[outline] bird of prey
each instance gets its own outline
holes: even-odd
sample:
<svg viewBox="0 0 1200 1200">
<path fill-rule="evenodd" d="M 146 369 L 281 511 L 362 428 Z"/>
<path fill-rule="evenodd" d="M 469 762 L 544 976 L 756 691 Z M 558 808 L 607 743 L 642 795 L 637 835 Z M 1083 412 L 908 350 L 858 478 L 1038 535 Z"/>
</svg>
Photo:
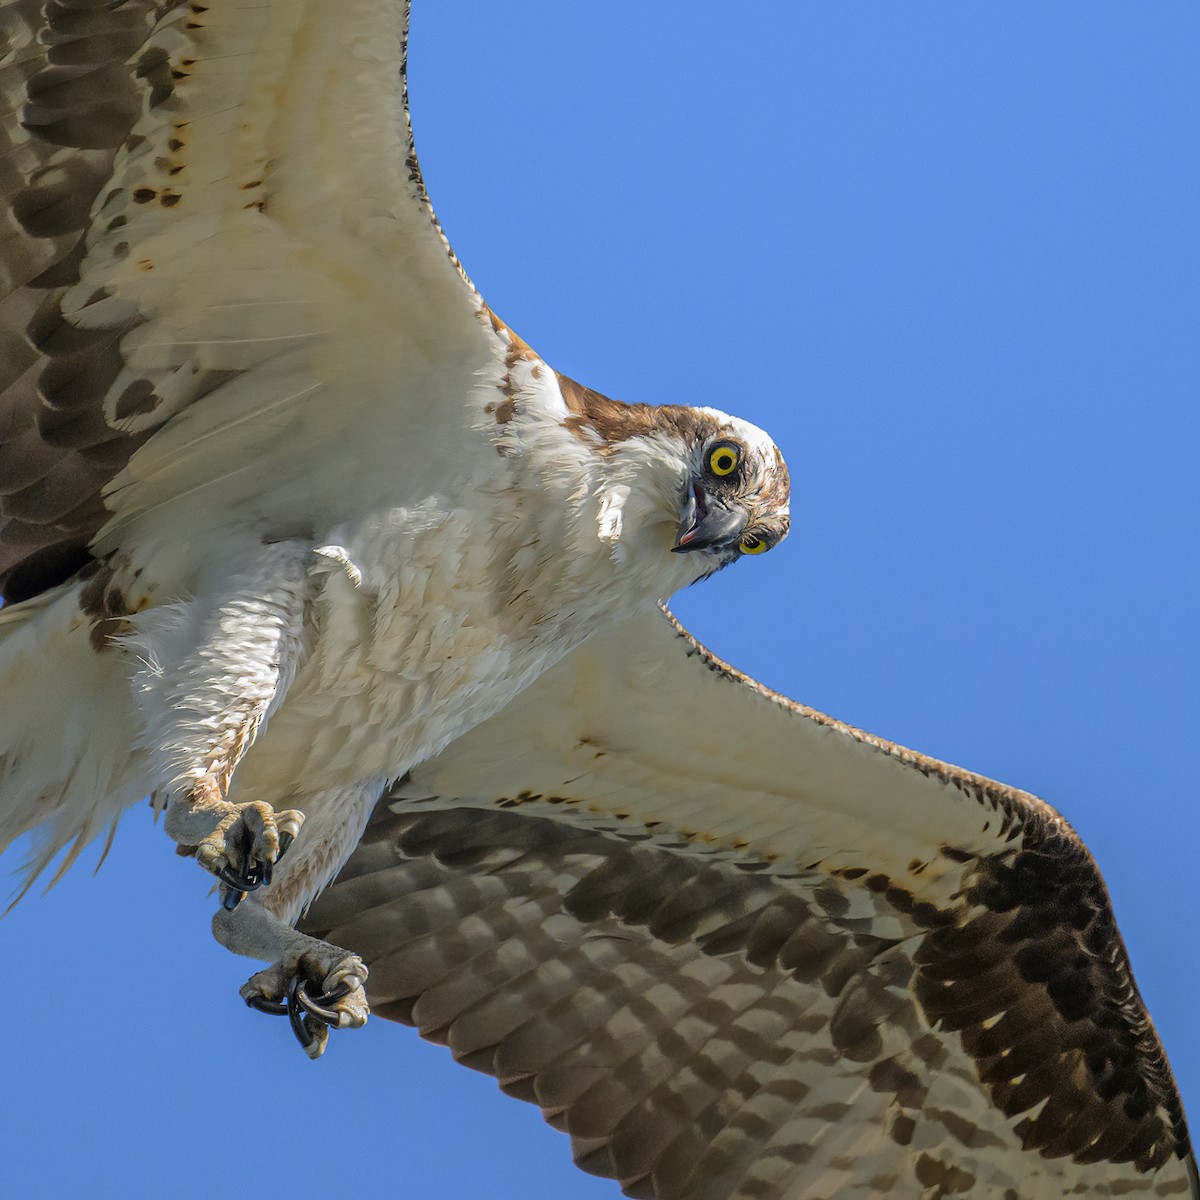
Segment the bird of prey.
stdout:
<svg viewBox="0 0 1200 1200">
<path fill-rule="evenodd" d="M 453 587 L 493 588 L 541 630 L 553 618 L 527 588 L 524 569 L 556 599 L 574 581 L 563 563 L 538 560 L 555 530 L 505 511 L 507 482 L 563 428 L 610 471 L 629 441 L 655 441 L 672 413 L 622 408 L 554 373 L 478 301 L 443 250 L 411 157 L 393 196 L 371 195 L 369 173 L 334 216 L 319 184 L 344 190 L 354 138 L 332 147 L 309 135 L 315 117 L 271 111 L 282 141 L 240 212 L 220 208 L 236 179 L 190 177 L 202 157 L 161 167 L 174 181 L 115 227 L 123 255 L 103 258 L 109 228 L 88 237 L 81 263 L 69 261 L 83 228 L 55 212 L 98 177 L 96 208 L 76 208 L 86 226 L 119 189 L 146 136 L 134 122 L 114 160 L 79 132 L 128 59 L 139 114 L 179 133 L 224 111 L 236 136 L 215 141 L 235 160 L 266 101 L 195 44 L 249 46 L 269 79 L 285 43 L 336 101 L 345 83 L 339 54 L 382 69 L 401 60 L 398 14 L 362 5 L 361 24 L 285 7 L 291 32 L 235 6 L 170 10 L 153 30 L 148 5 L 121 31 L 60 13 L 61 71 L 26 73 L 14 128 L 58 148 L 37 159 L 11 208 L 25 237 L 56 243 L 24 282 L 43 291 L 27 326 L 28 359 L 9 396 L 33 415 L 5 446 L 27 462 L 31 428 L 44 456 L 18 490 L 9 664 L 16 693 L 63 712 L 61 699 L 34 696 L 33 667 L 74 637 L 62 676 L 83 687 L 105 688 L 104 662 L 137 654 L 134 712 L 146 724 L 133 767 L 156 770 L 156 755 L 180 773 L 176 730 L 153 725 L 154 703 L 196 716 L 182 641 L 199 633 L 197 671 L 229 652 L 250 667 L 229 679 L 202 676 L 195 724 L 257 743 L 236 764 L 230 796 L 267 796 L 312 816 L 272 879 L 268 836 L 256 861 L 228 844 L 211 861 L 225 877 L 226 926 L 285 898 L 276 911 L 293 918 L 356 841 L 375 802 L 364 840 L 305 928 L 367 958 L 376 1012 L 416 1024 L 572 1133 L 584 1167 L 619 1178 L 630 1195 L 1185 1193 L 1195 1187 L 1181 1111 L 1168 1068 L 1129 976 L 1102 884 L 1069 827 L 1038 800 L 910 753 L 768 695 L 730 671 L 652 610 L 680 579 L 658 576 L 622 613 L 622 569 L 640 578 L 708 556 L 693 575 L 770 545 L 784 530 L 786 495 L 769 485 L 774 449 L 744 424 L 709 430 L 704 455 L 641 508 L 632 476 L 567 500 L 592 506 L 588 528 L 614 574 L 590 611 L 576 592 L 565 603 L 587 638 L 559 645 L 510 680 L 492 662 L 468 686 L 473 709 L 429 737 L 410 762 L 378 745 L 404 723 L 371 707 L 399 677 L 429 726 L 454 708 L 436 688 L 459 664 L 499 653 L 494 639 L 452 649 L 433 677 L 420 673 L 445 620 L 437 612 L 438 581 L 422 540 L 453 561 Z M 500 461 L 470 481 L 489 498 L 461 537 L 443 514 L 394 498 L 453 495 L 454 472 L 428 462 L 442 438 L 411 428 L 412 409 L 385 435 L 348 435 L 359 479 L 387 459 L 389 480 L 364 531 L 312 534 L 313 512 L 333 500 L 340 421 L 368 420 L 400 401 L 336 390 L 419 375 L 427 404 L 477 402 L 485 418 L 462 426 Z M 239 593 L 211 618 L 188 607 L 207 597 L 195 582 L 228 583 L 227 561 L 196 566 L 206 549 L 220 557 L 223 530 L 188 526 L 191 545 L 169 537 L 171 523 L 229 515 L 242 539 L 256 538 L 283 593 L 312 586 L 296 621 L 298 675 L 263 685 L 252 637 L 266 627 L 280 659 L 289 633 L 272 593 Z M 423 305 L 389 308 L 392 357 L 381 364 L 336 357 L 340 337 L 377 347 L 375 268 L 346 250 L 346 224 L 418 288 Z M 250 998 L 287 1010 L 310 1047 L 322 1046 L 329 1008 L 280 996 L 299 968 L 314 991 L 347 978 L 303 953 L 279 977 L 259 978 Z M 116 477 L 101 511 L 40 521 L 22 503 L 55 496 L 54 466 L 78 483 L 81 461 Z M 497 379 L 435 357 L 447 318 L 440 298 L 465 296 Z M 779 528 L 738 527 L 719 487 L 761 446 L 758 488 Z M 156 372 L 153 392 L 134 392 L 145 426 L 116 438 L 86 401 L 123 386 L 122 371 Z M 367 676 L 338 657 L 368 639 L 381 648 L 402 618 L 394 614 L 413 589 L 441 626 L 405 628 L 390 661 L 367 656 Z M 65 719 L 19 714 L 8 785 L 47 769 L 34 735 Z M 223 686 L 262 689 L 250 726 L 226 720 Z M 209 222 L 195 242 L 171 224 L 193 199 Z M 504 542 L 485 547 L 483 582 L 466 575 L 474 535 Z M 61 787 L 96 787 L 95 749 Z M 286 240 L 316 210 L 322 245 Z M 68 734 L 122 698 L 97 692 Z M 138 774 L 116 801 L 173 784 Z M 565 465 L 553 459 L 533 501 L 552 496 Z M 538 409 L 543 382 L 556 387 L 566 411 Z M 351 1024 L 363 1012 L 354 996 L 330 997 Z M 365 773 L 348 782 L 321 774 L 348 760 Z M 88 597 L 62 631 L 46 616 Z M 174 358 L 182 349 L 202 357 L 197 381 Z M 664 524 L 643 562 L 640 529 Z M 364 560 L 362 547 L 398 551 L 381 565 Z M 397 35 L 389 46 L 370 22 L 386 17 Z M 129 746 L 113 747 L 111 769 L 125 769 Z M 183 273 L 159 286 L 132 273 Z M 304 541 L 302 577 L 286 547 Z M 147 311 L 122 310 L 123 286 Z M 502 676 L 511 691 L 480 696 Z"/>
<path fill-rule="evenodd" d="M 330 1028 L 364 1023 L 366 967 L 354 951 L 295 932 L 294 921 L 346 861 L 384 787 L 496 712 L 586 638 L 740 559 L 770 551 L 788 532 L 789 477 L 777 447 L 759 428 L 711 408 L 619 404 L 553 370 L 487 307 L 452 257 L 424 192 L 400 78 L 407 14 L 401 3 L 343 5 L 157 4 L 133 0 L 110 9 L 8 5 L 13 183 L 6 259 L 9 325 L 18 331 L 5 360 L 3 588 L 0 688 L 21 698 L 0 725 L 1 846 L 34 826 L 45 831 L 29 879 L 67 848 L 62 866 L 147 792 L 165 808 L 165 831 L 223 885 L 214 933 L 230 949 L 271 963 L 242 989 L 248 1003 L 288 1015 L 310 1056 L 322 1053 Z M 304 96 L 283 81 L 305 78 Z"/>
</svg>

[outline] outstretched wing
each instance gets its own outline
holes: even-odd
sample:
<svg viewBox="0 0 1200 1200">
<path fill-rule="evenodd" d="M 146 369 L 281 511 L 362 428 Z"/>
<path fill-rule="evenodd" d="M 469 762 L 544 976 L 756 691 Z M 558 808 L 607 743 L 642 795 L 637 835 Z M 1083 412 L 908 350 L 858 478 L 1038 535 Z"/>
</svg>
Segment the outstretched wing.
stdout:
<svg viewBox="0 0 1200 1200">
<path fill-rule="evenodd" d="M 309 915 L 306 928 L 365 955 L 375 1013 L 412 1024 L 569 1132 L 580 1167 L 618 1179 L 629 1196 L 720 1200 L 731 1197 L 917 1197 L 1200 1196 L 1180 1100 L 1160 1043 L 1139 997 L 1100 874 L 1067 822 L 1040 800 L 869 736 L 772 693 L 718 661 L 673 622 L 653 613 L 593 640 L 530 688 L 514 705 L 405 778 L 380 805 L 357 852 Z"/>
<path fill-rule="evenodd" d="M 462 464 L 465 403 L 506 345 L 446 244 L 425 193 L 412 143 L 404 81 L 407 4 L 397 0 L 216 0 L 183 4 L 134 0 L 100 5 L 17 0 L 0 6 L 0 87 L 4 94 L 0 305 L 0 588 L 9 602 L 37 594 L 82 566 L 103 527 L 102 551 L 128 543 L 133 523 L 140 543 L 189 539 L 191 561 L 241 528 L 268 537 L 332 523 L 383 495 L 394 503 Z"/>
</svg>

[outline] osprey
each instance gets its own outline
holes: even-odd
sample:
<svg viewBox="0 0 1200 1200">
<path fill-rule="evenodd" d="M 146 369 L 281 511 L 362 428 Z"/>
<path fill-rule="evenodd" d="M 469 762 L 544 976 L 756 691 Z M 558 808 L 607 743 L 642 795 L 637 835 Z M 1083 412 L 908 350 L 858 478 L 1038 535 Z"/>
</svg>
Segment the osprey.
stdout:
<svg viewBox="0 0 1200 1200">
<path fill-rule="evenodd" d="M 6 612 L 0 688 L 24 698 L 0 727 L 1 845 L 35 824 L 48 828 L 30 878 L 68 844 L 78 848 L 146 793 L 165 806 L 165 831 L 224 885 L 214 933 L 228 948 L 273 962 L 242 993 L 271 1012 L 287 1000 L 309 1054 L 321 1053 L 328 1026 L 364 1023 L 366 967 L 353 952 L 295 933 L 292 923 L 346 860 L 385 786 L 509 703 L 531 681 L 605 625 L 620 622 L 741 557 L 770 550 L 788 531 L 788 476 L 778 449 L 760 429 L 711 409 L 618 404 L 556 373 L 489 310 L 451 257 L 423 191 L 401 90 L 364 114 L 358 94 L 396 76 L 406 15 L 397 4 L 173 7 L 131 3 L 102 18 L 48 10 L 44 27 L 10 8 L 21 89 L 14 124 L 24 176 L 11 200 L 10 301 L 26 336 L 8 357 L 4 571 Z M 297 70 L 323 89 L 318 125 L 276 93 Z M 306 66 L 305 43 L 342 48 Z M 317 127 L 341 113 L 334 138 L 320 138 Z"/>
<path fill-rule="evenodd" d="M 311 1054 L 324 1048 L 327 1024 L 360 1024 L 367 1008 L 416 1024 L 572 1132 L 581 1163 L 644 1195 L 799 1194 L 853 1187 L 869 1142 L 871 1188 L 891 1192 L 1180 1194 L 1194 1184 L 1181 1108 L 1163 1055 L 1136 994 L 1100 879 L 1069 827 L 1041 801 L 894 747 L 768 694 L 719 663 L 653 610 L 655 599 L 781 539 L 787 527 L 787 472 L 765 434 L 714 411 L 618 405 L 554 372 L 481 303 L 446 247 L 424 196 L 402 105 L 363 112 L 356 95 L 384 96 L 404 49 L 396 5 L 129 6 L 88 19 L 55 11 L 39 46 L 20 5 L 7 10 L 16 71 L 9 130 L 21 156 L 6 263 L 26 345 L 8 347 L 4 461 L 8 610 L 0 628 L 0 685 L 24 701 L 0 722 L 4 833 L 49 828 L 35 871 L 70 842 L 73 853 L 147 791 L 166 804 L 168 833 L 225 882 L 216 933 L 235 950 L 277 960 L 243 990 L 259 1006 L 288 1013 Z M 295 935 L 289 926 L 356 846 L 362 846 Z M 727 731 L 718 747 L 686 736 L 716 725 Z M 668 1101 L 702 1067 L 681 1111 Z"/>
</svg>

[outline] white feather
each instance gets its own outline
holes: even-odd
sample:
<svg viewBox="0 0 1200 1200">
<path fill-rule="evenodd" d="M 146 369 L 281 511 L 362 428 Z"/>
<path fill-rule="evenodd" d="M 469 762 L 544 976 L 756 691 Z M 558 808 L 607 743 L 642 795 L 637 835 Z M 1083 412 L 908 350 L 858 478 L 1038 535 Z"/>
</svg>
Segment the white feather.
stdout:
<svg viewBox="0 0 1200 1200">
<path fill-rule="evenodd" d="M 22 895 L 62 849 L 71 848 L 53 881 L 73 862 L 83 847 L 115 823 L 123 811 L 151 791 L 146 754 L 132 751 L 138 725 L 128 683 L 128 665 L 117 651 L 98 655 L 90 640 L 92 622 L 81 614 L 78 600 L 83 584 L 58 590 L 47 604 L 46 597 L 4 610 L 0 624 L 0 794 L 0 853 L 22 834 L 37 828 L 33 846 L 23 869 Z"/>
</svg>

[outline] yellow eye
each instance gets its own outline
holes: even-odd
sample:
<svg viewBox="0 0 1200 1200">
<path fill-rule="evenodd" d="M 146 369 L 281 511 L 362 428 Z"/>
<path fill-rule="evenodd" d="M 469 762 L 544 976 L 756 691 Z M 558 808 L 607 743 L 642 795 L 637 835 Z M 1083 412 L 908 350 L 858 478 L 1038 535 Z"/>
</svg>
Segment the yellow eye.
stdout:
<svg viewBox="0 0 1200 1200">
<path fill-rule="evenodd" d="M 713 474 L 720 477 L 728 476 L 736 470 L 740 462 L 740 452 L 737 446 L 727 443 L 720 443 L 711 450 L 709 458 L 709 467 Z"/>
<path fill-rule="evenodd" d="M 742 554 L 750 555 L 764 553 L 768 548 L 767 542 L 753 535 L 746 534 L 742 537 L 739 543 L 739 548 Z"/>
</svg>

